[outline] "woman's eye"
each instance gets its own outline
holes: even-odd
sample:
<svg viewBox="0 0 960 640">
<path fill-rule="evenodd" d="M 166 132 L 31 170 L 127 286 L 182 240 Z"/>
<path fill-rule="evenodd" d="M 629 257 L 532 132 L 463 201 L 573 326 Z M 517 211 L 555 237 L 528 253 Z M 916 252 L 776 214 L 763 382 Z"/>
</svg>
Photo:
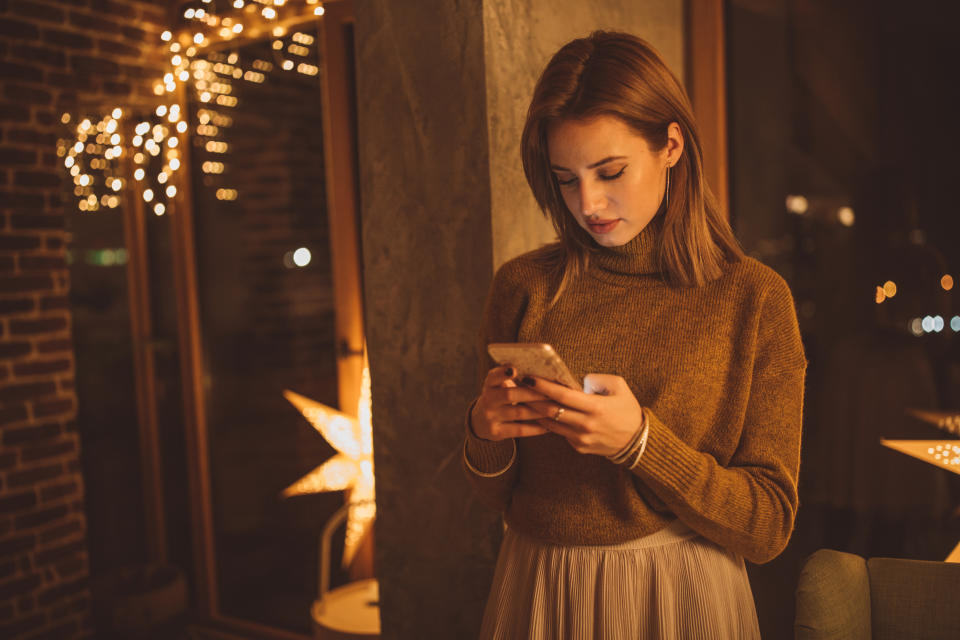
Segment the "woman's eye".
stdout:
<svg viewBox="0 0 960 640">
<path fill-rule="evenodd" d="M 577 180 L 576 176 L 569 179 L 565 180 L 558 178 L 557 176 L 557 181 L 559 185 L 564 186 L 566 186 L 574 184 Z"/>
<path fill-rule="evenodd" d="M 622 167 L 617 173 L 608 175 L 602 175 L 604 174 L 599 175 L 599 179 L 607 181 L 614 180 L 622 176 L 627 166 Z"/>
</svg>

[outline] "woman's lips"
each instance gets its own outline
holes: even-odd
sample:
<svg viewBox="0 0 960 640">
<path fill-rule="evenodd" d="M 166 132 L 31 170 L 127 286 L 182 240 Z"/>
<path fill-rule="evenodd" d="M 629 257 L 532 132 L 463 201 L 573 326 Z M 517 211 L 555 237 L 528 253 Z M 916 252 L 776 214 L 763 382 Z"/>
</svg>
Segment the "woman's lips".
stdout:
<svg viewBox="0 0 960 640">
<path fill-rule="evenodd" d="M 612 219 L 614 220 L 605 221 L 589 222 L 587 223 L 590 230 L 594 233 L 603 234 L 611 232 L 616 227 L 620 220 L 618 219 Z"/>
</svg>

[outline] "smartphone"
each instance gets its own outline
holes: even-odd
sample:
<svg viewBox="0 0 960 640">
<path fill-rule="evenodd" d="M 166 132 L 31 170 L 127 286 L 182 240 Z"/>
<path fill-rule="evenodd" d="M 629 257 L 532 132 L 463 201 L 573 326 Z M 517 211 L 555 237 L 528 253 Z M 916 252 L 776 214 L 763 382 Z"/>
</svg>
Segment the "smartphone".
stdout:
<svg viewBox="0 0 960 640">
<path fill-rule="evenodd" d="M 580 390 L 581 388 L 562 360 L 550 344 L 542 343 L 490 343 L 487 347 L 488 353 L 498 364 L 515 368 L 519 377 L 531 375 L 553 381 L 573 389 Z"/>
</svg>

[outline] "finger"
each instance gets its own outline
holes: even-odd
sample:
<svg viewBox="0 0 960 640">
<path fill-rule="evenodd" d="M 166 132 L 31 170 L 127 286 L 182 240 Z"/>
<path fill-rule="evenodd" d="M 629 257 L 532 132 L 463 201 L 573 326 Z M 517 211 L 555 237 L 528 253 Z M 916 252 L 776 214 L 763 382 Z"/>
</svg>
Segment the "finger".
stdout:
<svg viewBox="0 0 960 640">
<path fill-rule="evenodd" d="M 505 438 L 516 437 L 530 437 L 542 435 L 550 432 L 546 428 L 533 424 L 518 422 L 510 422 L 508 423 L 503 423 L 501 433 Z"/>
<path fill-rule="evenodd" d="M 489 370 L 484 382 L 484 387 L 490 388 L 502 386 L 505 382 L 512 380 L 516 374 L 516 369 L 508 365 L 495 367 Z"/>
<path fill-rule="evenodd" d="M 523 404 L 517 405 L 504 405 L 492 411 L 491 420 L 492 423 L 503 423 L 530 420 L 538 420 L 544 416 Z"/>
<path fill-rule="evenodd" d="M 547 400 L 535 402 L 525 402 L 526 406 L 540 414 L 542 417 L 551 419 L 553 421 L 558 422 L 575 427 L 579 430 L 583 430 L 586 426 L 587 415 L 583 413 L 558 404 L 552 401 Z M 558 410 L 562 408 L 562 413 Z"/>
<path fill-rule="evenodd" d="M 570 441 L 578 439 L 583 435 L 580 431 L 566 424 L 547 418 L 542 418 L 536 421 L 539 426 L 544 428 L 551 432 L 561 436 Z"/>
<path fill-rule="evenodd" d="M 620 390 L 625 382 L 622 377 L 614 375 L 604 374 L 588 374 L 584 377 L 583 386 L 583 391 L 588 394 L 603 395 L 611 395 Z"/>
<path fill-rule="evenodd" d="M 547 400 L 544 395 L 534 390 L 523 387 L 514 386 L 509 388 L 503 387 L 492 389 L 488 392 L 491 398 L 496 405 L 510 405 L 528 402 L 541 401 Z"/>
<path fill-rule="evenodd" d="M 586 394 L 581 391 L 569 388 L 542 378 L 533 376 L 527 376 L 518 381 L 520 385 L 535 390 L 559 404 L 571 409 L 585 413 L 593 413 L 596 401 L 596 396 Z"/>
</svg>

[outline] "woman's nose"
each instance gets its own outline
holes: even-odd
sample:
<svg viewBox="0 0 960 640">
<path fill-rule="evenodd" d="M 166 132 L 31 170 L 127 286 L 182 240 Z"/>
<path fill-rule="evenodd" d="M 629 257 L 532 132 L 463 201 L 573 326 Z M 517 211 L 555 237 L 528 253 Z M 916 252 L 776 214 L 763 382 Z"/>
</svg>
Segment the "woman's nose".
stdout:
<svg viewBox="0 0 960 640">
<path fill-rule="evenodd" d="M 586 216 L 601 212 L 605 209 L 606 201 L 604 190 L 601 185 L 594 181 L 586 180 L 581 180 L 580 189 L 580 201 L 582 214 Z"/>
</svg>

